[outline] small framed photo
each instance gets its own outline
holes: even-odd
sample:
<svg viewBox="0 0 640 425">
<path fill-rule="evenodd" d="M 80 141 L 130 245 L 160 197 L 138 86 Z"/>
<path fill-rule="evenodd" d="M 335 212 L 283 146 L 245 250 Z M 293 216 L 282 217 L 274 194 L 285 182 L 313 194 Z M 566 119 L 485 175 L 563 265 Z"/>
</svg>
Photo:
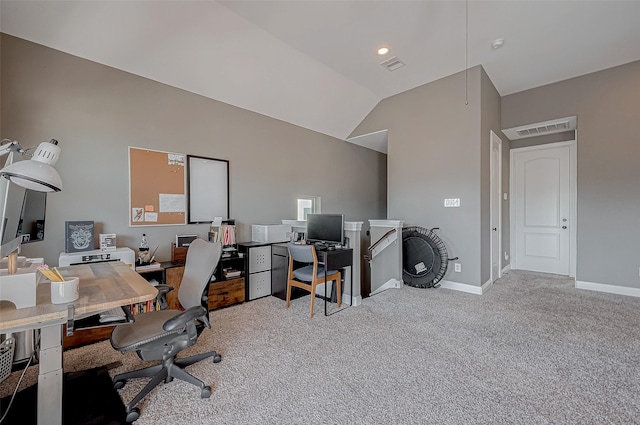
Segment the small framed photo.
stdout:
<svg viewBox="0 0 640 425">
<path fill-rule="evenodd" d="M 101 234 L 99 235 L 100 241 L 100 250 L 105 251 L 112 251 L 116 250 L 116 234 Z"/>
</svg>

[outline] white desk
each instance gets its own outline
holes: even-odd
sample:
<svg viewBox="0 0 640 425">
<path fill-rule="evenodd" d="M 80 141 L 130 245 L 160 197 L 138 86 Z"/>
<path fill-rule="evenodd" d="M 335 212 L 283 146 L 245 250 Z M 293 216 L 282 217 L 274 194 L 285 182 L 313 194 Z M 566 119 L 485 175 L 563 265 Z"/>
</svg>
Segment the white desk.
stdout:
<svg viewBox="0 0 640 425">
<path fill-rule="evenodd" d="M 76 276 L 80 278 L 79 299 L 68 305 L 64 304 L 58 305 L 51 303 L 49 282 L 39 284 L 36 291 L 37 301 L 35 306 L 21 309 L 9 308 L 0 308 L 0 333 L 18 332 L 23 330 L 40 329 L 40 357 L 38 383 L 38 400 L 37 411 L 38 425 L 62 425 L 62 386 L 63 382 L 62 359 L 62 329 L 67 320 L 89 315 L 120 306 L 147 301 L 156 297 L 158 291 L 137 273 L 124 263 L 118 261 L 65 267 L 59 269 L 63 276 Z"/>
</svg>

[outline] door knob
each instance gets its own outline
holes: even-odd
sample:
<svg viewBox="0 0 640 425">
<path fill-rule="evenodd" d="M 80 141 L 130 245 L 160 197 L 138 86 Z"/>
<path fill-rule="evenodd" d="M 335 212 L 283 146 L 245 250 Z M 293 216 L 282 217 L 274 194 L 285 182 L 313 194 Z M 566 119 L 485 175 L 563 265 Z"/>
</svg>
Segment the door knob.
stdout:
<svg viewBox="0 0 640 425">
<path fill-rule="evenodd" d="M 497 231 L 497 228 L 495 227 L 491 229 L 494 231 Z"/>
<path fill-rule="evenodd" d="M 567 226 L 562 226 L 562 229 L 567 229 Z"/>
</svg>

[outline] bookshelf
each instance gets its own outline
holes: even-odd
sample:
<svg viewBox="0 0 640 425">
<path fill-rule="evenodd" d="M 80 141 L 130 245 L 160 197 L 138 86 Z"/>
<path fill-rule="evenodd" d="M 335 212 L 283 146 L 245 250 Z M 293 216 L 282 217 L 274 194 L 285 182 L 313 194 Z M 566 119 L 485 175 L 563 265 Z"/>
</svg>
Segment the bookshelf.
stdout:
<svg viewBox="0 0 640 425">
<path fill-rule="evenodd" d="M 145 266 L 136 266 L 136 272 L 154 286 L 166 283 L 166 271 L 162 263 L 154 262 Z M 146 312 L 160 310 L 160 305 L 156 299 L 147 301 L 146 303 L 137 303 L 129 306 L 132 314 L 135 315 Z"/>
</svg>

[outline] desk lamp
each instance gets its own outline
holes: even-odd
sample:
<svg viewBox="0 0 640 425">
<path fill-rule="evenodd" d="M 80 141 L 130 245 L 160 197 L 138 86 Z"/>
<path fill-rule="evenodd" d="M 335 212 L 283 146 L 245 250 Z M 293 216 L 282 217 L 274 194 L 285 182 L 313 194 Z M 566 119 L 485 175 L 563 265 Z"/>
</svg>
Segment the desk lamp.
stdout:
<svg viewBox="0 0 640 425">
<path fill-rule="evenodd" d="M 47 142 L 41 142 L 29 160 L 13 162 L 14 155 L 28 156 L 27 149 L 23 149 L 18 142 L 7 139 L 3 139 L 0 143 L 0 157 L 6 154 L 11 154 L 4 167 L 0 171 L 0 176 L 5 178 L 17 185 L 25 188 L 41 192 L 62 191 L 62 181 L 60 175 L 54 167 L 59 157 L 61 150 L 56 139 L 52 139 Z M 17 252 L 20 246 L 20 237 L 0 247 L 0 258 L 9 255 L 9 274 L 15 274 L 17 265 Z M 4 205 L 0 205 L 3 209 L 4 214 Z M 4 222 L 3 216 L 0 223 Z"/>
<path fill-rule="evenodd" d="M 62 181 L 60 176 L 54 166 L 59 157 L 61 150 L 58 146 L 58 140 L 52 139 L 48 142 L 43 142 L 37 147 L 30 160 L 26 161 L 21 161 L 5 166 L 0 172 L 0 176 L 8 179 L 18 185 L 26 188 L 42 192 L 62 191 Z M 28 151 L 22 148 L 18 141 L 10 141 L 10 143 L 0 146 L 0 157 L 5 153 L 16 152 L 24 156 Z"/>
</svg>

